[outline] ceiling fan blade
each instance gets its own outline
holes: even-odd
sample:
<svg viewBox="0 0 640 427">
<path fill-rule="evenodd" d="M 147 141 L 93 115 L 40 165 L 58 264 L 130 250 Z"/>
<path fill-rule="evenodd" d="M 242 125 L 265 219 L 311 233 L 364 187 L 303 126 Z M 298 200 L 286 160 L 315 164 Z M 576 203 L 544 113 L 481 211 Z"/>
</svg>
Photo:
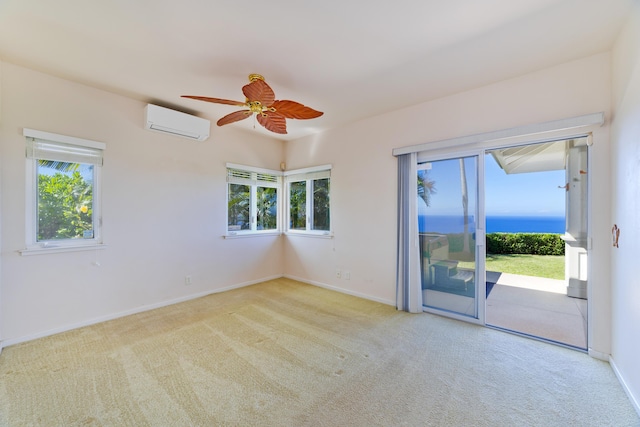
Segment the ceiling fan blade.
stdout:
<svg viewBox="0 0 640 427">
<path fill-rule="evenodd" d="M 239 121 L 245 119 L 249 117 L 253 114 L 250 110 L 241 110 L 229 114 L 223 117 L 217 121 L 217 126 L 221 126 Z"/>
<path fill-rule="evenodd" d="M 245 102 L 230 100 L 217 98 L 198 96 L 190 96 L 184 95 L 180 97 L 182 97 L 209 102 L 229 105 L 242 106 L 246 106 Z"/>
<path fill-rule="evenodd" d="M 280 114 L 286 118 L 295 119 L 310 119 L 319 117 L 323 115 L 323 112 L 318 111 L 297 102 L 288 100 L 279 100 L 270 105 Z"/>
<path fill-rule="evenodd" d="M 265 112 L 257 115 L 257 121 L 268 130 L 280 134 L 287 134 L 285 117 L 280 114 L 271 112 Z"/>
<path fill-rule="evenodd" d="M 275 99 L 275 95 L 273 91 L 269 85 L 263 80 L 257 79 L 246 85 L 242 89 L 243 93 L 250 102 L 254 101 L 258 101 L 264 106 L 268 107 L 273 103 Z"/>
</svg>

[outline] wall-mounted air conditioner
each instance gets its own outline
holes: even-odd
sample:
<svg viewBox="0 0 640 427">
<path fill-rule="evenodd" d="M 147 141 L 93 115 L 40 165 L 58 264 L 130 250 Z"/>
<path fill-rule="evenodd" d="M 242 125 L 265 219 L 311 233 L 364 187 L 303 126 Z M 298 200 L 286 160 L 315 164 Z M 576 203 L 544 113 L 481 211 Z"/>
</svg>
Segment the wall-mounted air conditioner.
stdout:
<svg viewBox="0 0 640 427">
<path fill-rule="evenodd" d="M 151 130 L 183 137 L 195 140 L 202 141 L 206 140 L 210 134 L 210 121 L 205 119 L 166 108 L 151 104 L 148 104 L 145 108 L 145 128 Z"/>
</svg>

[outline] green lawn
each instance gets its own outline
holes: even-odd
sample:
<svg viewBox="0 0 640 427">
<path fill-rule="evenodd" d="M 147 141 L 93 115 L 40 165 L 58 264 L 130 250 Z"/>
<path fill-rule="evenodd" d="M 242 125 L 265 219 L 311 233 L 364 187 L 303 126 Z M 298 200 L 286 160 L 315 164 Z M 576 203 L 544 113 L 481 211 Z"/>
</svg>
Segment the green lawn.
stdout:
<svg viewBox="0 0 640 427">
<path fill-rule="evenodd" d="M 563 280 L 565 272 L 565 263 L 564 256 L 538 255 L 506 254 L 497 255 L 495 254 L 488 254 L 486 258 L 486 270 L 507 273 L 549 278 Z M 473 268 L 473 263 L 465 262 L 460 262 L 458 265 L 463 268 Z"/>
</svg>

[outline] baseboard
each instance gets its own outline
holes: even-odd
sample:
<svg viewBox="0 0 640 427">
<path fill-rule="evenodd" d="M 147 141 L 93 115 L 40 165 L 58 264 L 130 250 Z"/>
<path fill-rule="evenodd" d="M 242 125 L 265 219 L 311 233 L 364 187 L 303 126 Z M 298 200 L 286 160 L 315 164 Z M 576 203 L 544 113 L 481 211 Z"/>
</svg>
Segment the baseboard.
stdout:
<svg viewBox="0 0 640 427">
<path fill-rule="evenodd" d="M 623 388 L 631 403 L 635 410 L 640 417 L 640 404 L 639 400 L 635 397 L 629 388 L 627 384 L 619 370 L 613 358 L 614 357 L 610 357 L 609 362 L 616 376 Z"/>
<path fill-rule="evenodd" d="M 388 300 L 380 298 L 374 297 L 370 295 L 360 293 L 333 286 L 323 283 L 286 274 L 281 277 L 283 277 L 305 283 L 320 287 L 334 291 L 369 300 L 377 302 L 388 305 L 395 306 L 397 302 L 394 300 Z"/>
<path fill-rule="evenodd" d="M 17 338 L 4 340 L 0 344 L 0 352 L 2 347 L 7 347 L 18 344 L 84 327 L 127 316 L 195 299 L 210 295 L 244 287 L 270 280 L 279 279 L 282 275 L 277 275 L 240 283 L 225 287 L 173 299 L 151 304 L 145 305 L 132 309 L 95 318 L 89 320 L 67 325 L 41 332 Z"/>
<path fill-rule="evenodd" d="M 151 304 L 145 305 L 120 312 L 98 317 L 81 322 L 75 323 L 33 334 L 11 339 L 4 340 L 0 342 L 0 353 L 3 347 L 7 347 L 18 344 L 84 327 L 151 310 L 183 302 L 213 294 L 240 288 L 283 277 L 346 294 L 373 301 L 388 305 L 395 306 L 395 301 L 378 298 L 357 292 L 347 290 L 323 283 L 302 278 L 291 275 L 276 275 L 254 280 L 240 283 L 225 287 Z"/>
<path fill-rule="evenodd" d="M 610 355 L 606 353 L 599 352 L 589 348 L 588 351 L 589 356 L 593 358 L 608 362 L 610 361 Z"/>
</svg>

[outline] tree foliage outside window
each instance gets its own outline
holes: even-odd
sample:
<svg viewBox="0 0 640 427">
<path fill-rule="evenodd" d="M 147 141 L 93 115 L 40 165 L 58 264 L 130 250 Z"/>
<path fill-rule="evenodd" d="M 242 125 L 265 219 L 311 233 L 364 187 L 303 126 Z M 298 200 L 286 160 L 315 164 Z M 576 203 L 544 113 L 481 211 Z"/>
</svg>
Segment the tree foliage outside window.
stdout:
<svg viewBox="0 0 640 427">
<path fill-rule="evenodd" d="M 257 230 L 270 230 L 277 229 L 277 189 L 269 187 L 257 187 L 257 196 L 256 194 L 257 202 Z"/>
<path fill-rule="evenodd" d="M 237 230 L 243 230 L 250 229 L 250 186 L 230 183 L 229 185 L 228 206 L 228 228 L 230 231 Z"/>
<path fill-rule="evenodd" d="M 47 161 L 40 161 L 37 168 L 38 185 L 37 192 L 37 241 L 90 238 L 94 238 L 93 211 L 93 166 L 84 164 L 68 163 L 62 167 L 53 165 L 49 165 Z"/>
<path fill-rule="evenodd" d="M 329 231 L 330 227 L 329 179 L 327 178 L 314 180 L 312 183 L 313 187 L 313 213 L 312 230 L 318 230 Z"/>
<path fill-rule="evenodd" d="M 227 167 L 228 190 L 227 207 L 227 231 L 233 234 L 237 232 L 246 232 L 244 233 L 279 230 L 278 198 L 281 181 L 280 177 L 269 171 L 261 171 L 251 170 L 249 166 L 246 170 L 239 167 Z"/>
<path fill-rule="evenodd" d="M 330 177 L 319 177 L 311 175 L 307 178 L 302 174 L 290 180 L 288 184 L 289 194 L 288 208 L 289 216 L 288 230 L 293 231 L 305 231 L 309 232 L 318 231 L 326 234 L 331 230 L 330 225 Z"/>
<path fill-rule="evenodd" d="M 436 186 L 435 188 L 436 181 L 432 180 L 428 170 L 422 170 L 418 172 L 418 194 L 424 201 L 428 208 L 431 204 L 431 196 L 437 193 Z"/>
<path fill-rule="evenodd" d="M 103 154 L 107 144 L 96 141 L 24 128 L 25 144 L 27 194 L 25 218 L 26 222 L 26 253 L 36 253 L 42 250 L 51 251 L 86 248 L 102 244 L 100 191 Z"/>
<path fill-rule="evenodd" d="M 306 230 L 306 181 L 300 182 L 291 182 L 289 188 L 290 188 L 289 201 L 289 209 L 290 223 L 289 228 L 293 230 Z"/>
</svg>

